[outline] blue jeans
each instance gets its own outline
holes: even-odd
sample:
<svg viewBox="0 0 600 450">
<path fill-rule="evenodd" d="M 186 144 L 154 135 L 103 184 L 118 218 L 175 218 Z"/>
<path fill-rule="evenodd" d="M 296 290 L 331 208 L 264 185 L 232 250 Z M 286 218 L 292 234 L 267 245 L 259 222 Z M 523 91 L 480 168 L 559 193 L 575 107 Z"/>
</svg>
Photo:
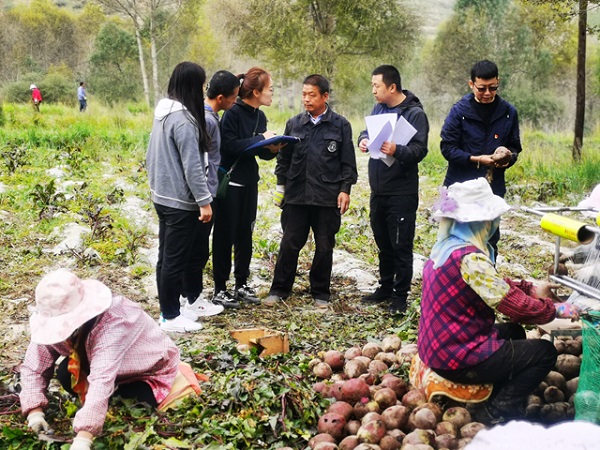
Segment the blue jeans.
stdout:
<svg viewBox="0 0 600 450">
<path fill-rule="evenodd" d="M 190 260 L 199 226 L 199 210 L 193 211 L 182 210 L 164 206 L 154 203 L 159 219 L 159 238 L 158 259 L 156 269 L 156 275 L 160 308 L 163 318 L 172 319 L 180 315 L 179 295 L 183 292 L 183 288 L 188 282 L 185 278 L 188 265 Z"/>
</svg>

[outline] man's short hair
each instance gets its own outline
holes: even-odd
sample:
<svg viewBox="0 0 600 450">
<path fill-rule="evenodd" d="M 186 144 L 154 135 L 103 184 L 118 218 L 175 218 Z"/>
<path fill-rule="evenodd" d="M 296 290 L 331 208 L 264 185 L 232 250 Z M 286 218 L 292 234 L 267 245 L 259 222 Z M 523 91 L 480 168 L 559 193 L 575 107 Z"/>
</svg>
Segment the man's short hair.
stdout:
<svg viewBox="0 0 600 450">
<path fill-rule="evenodd" d="M 398 91 L 402 91 L 401 77 L 399 72 L 397 68 L 391 65 L 380 65 L 372 71 L 372 76 L 378 75 L 382 75 L 382 80 L 385 86 L 389 88 L 393 84 L 395 84 Z"/>
<path fill-rule="evenodd" d="M 303 85 L 309 85 L 314 86 L 318 88 L 321 95 L 323 95 L 330 92 L 330 85 L 328 80 L 324 76 L 317 74 L 313 74 L 306 77 L 303 82 Z"/>
<path fill-rule="evenodd" d="M 474 64 L 471 70 L 471 81 L 475 82 L 476 78 L 487 80 L 491 79 L 498 78 L 498 69 L 497 65 L 493 62 L 488 60 L 483 60 Z"/>
</svg>

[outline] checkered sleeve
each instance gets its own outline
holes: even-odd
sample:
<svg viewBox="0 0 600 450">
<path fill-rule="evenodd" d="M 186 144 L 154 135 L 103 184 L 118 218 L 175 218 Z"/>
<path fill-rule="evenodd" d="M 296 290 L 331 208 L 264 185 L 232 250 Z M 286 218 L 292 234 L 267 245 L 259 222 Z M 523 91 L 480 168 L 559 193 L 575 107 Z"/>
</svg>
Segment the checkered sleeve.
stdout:
<svg viewBox="0 0 600 450">
<path fill-rule="evenodd" d="M 520 284 L 512 281 L 506 278 L 507 283 L 511 286 L 509 291 L 497 308 L 499 312 L 508 316 L 514 322 L 525 324 L 544 324 L 553 320 L 556 314 L 556 310 L 553 301 L 549 298 L 542 298 L 538 299 L 526 294 L 523 290 L 520 289 Z"/>
<path fill-rule="evenodd" d="M 38 344 L 31 342 L 28 346 L 24 360 L 20 370 L 21 378 L 21 384 L 20 401 L 23 414 L 25 415 L 31 410 L 38 407 L 44 408 L 48 403 L 46 393 L 50 380 L 54 373 L 54 363 L 61 356 L 53 347 Z"/>
</svg>

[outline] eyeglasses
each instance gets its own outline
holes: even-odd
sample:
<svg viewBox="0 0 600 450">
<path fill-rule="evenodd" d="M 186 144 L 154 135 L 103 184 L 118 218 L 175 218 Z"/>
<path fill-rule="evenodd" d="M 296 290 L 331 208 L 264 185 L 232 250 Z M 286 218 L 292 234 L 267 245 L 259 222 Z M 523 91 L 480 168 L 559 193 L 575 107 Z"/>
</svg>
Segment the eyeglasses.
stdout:
<svg viewBox="0 0 600 450">
<path fill-rule="evenodd" d="M 489 90 L 491 92 L 495 92 L 497 91 L 499 87 L 498 85 L 494 86 L 487 86 L 481 87 L 474 85 L 473 85 L 477 90 L 479 93 L 483 93 L 487 91 L 485 90 Z"/>
</svg>

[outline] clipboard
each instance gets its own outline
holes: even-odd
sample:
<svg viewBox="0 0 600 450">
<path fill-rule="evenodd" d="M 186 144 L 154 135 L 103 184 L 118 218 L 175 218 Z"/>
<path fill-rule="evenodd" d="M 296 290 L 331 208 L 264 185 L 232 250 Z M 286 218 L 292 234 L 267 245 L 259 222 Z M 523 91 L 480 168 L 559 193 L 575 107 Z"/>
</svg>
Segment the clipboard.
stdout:
<svg viewBox="0 0 600 450">
<path fill-rule="evenodd" d="M 300 142 L 299 138 L 293 136 L 283 135 L 278 135 L 271 138 L 263 140 L 251 145 L 244 149 L 243 153 L 246 154 L 249 152 L 254 154 L 266 146 L 271 145 L 276 145 L 282 143 L 288 144 L 292 144 Z"/>
</svg>

